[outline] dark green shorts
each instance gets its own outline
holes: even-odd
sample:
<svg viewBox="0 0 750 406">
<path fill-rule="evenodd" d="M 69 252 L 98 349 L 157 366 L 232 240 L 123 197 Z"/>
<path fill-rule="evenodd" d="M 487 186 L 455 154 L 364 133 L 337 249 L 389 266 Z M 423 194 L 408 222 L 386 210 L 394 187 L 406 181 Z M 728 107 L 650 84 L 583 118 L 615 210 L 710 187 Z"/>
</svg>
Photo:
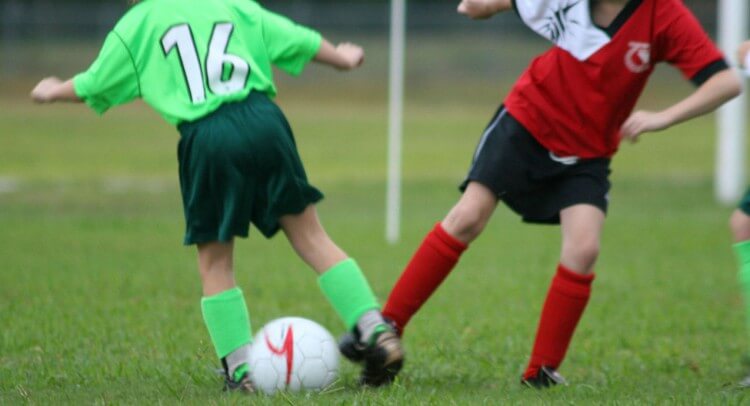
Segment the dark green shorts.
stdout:
<svg viewBox="0 0 750 406">
<path fill-rule="evenodd" d="M 743 197 L 738 206 L 739 209 L 749 216 L 750 216 L 750 189 L 748 189 L 745 193 Z"/>
<path fill-rule="evenodd" d="M 251 221 L 269 239 L 280 229 L 279 218 L 284 215 L 300 213 L 309 205 L 323 199 L 321 192 L 309 184 L 289 125 L 280 109 L 264 93 L 252 92 L 245 100 L 224 105 L 209 115 L 191 123 L 183 123 L 178 126 L 181 137 L 178 148 L 179 173 L 186 224 L 186 233 L 184 241 L 186 245 L 215 241 L 228 242 L 235 236 L 247 237 Z"/>
</svg>

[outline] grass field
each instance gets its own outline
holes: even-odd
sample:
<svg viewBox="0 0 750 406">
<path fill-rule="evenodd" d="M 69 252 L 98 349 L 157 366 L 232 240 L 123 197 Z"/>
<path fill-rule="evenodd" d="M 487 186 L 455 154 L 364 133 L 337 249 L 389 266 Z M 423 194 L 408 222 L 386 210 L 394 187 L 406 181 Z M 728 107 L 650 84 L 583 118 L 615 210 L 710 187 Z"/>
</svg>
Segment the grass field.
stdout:
<svg viewBox="0 0 750 406">
<path fill-rule="evenodd" d="M 559 242 L 558 228 L 524 225 L 502 206 L 483 236 L 473 245 L 449 280 L 412 323 L 405 338 L 409 359 L 396 385 L 382 390 L 359 390 L 355 385 L 357 369 L 344 364 L 341 381 L 328 393 L 251 398 L 252 403 L 327 404 L 441 404 L 616 403 L 741 404 L 750 401 L 750 395 L 732 386 L 750 367 L 742 362 L 749 344 L 726 223 L 731 209 L 717 206 L 712 199 L 713 120 L 704 118 L 661 134 L 647 136 L 638 146 L 624 146 L 614 163 L 611 206 L 592 300 L 561 371 L 573 384 L 543 392 L 521 389 L 518 380 L 531 346 L 541 304 L 556 262 Z M 139 404 L 162 403 L 219 404 L 248 402 L 246 398 L 224 395 L 212 370 L 216 364 L 199 312 L 200 289 L 193 249 L 181 246 L 183 224 L 176 171 L 176 132 L 140 104 L 126 106 L 99 119 L 81 106 L 34 107 L 23 97 L 31 83 L 4 83 L 0 111 L 0 404 Z M 312 85 L 284 82 L 280 102 L 290 118 L 312 182 L 328 195 L 318 209 L 329 232 L 362 266 L 383 300 L 411 253 L 426 232 L 459 197 L 454 186 L 462 179 L 480 132 L 501 98 L 495 91 L 469 86 L 441 95 L 441 88 L 414 92 L 407 106 L 404 163 L 403 238 L 393 247 L 383 241 L 386 112 L 382 92 L 363 87 L 329 89 L 311 102 Z M 246 293 L 255 327 L 279 316 L 296 315 L 316 319 L 337 334 L 343 328 L 318 291 L 314 275 L 297 259 L 281 236 L 268 242 L 255 233 L 237 244 L 237 277 Z M 658 87 L 650 92 L 645 104 L 660 105 L 677 95 Z"/>
</svg>

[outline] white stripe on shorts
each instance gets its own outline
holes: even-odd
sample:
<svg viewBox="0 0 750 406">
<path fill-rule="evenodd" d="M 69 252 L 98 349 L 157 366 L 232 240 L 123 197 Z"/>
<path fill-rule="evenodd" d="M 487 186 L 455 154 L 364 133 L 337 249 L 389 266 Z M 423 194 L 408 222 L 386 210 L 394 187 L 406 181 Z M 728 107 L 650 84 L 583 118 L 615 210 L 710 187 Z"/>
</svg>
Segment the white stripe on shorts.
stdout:
<svg viewBox="0 0 750 406">
<path fill-rule="evenodd" d="M 473 160 L 476 161 L 489 135 L 495 128 L 498 124 L 501 119 L 506 115 L 507 111 L 504 107 L 496 118 L 487 128 L 483 134 L 478 145 L 474 155 Z"/>
</svg>

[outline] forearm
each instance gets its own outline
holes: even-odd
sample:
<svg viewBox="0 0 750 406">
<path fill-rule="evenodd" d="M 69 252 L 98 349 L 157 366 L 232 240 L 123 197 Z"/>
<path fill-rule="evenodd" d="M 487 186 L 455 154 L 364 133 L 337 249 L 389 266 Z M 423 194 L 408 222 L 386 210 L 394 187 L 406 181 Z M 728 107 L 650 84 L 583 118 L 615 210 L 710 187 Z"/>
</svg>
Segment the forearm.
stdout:
<svg viewBox="0 0 750 406">
<path fill-rule="evenodd" d="M 742 89 L 742 86 L 739 78 L 733 70 L 728 69 L 716 74 L 703 84 L 691 95 L 674 105 L 670 107 L 663 112 L 669 119 L 670 126 L 677 124 L 708 113 L 713 111 L 728 101 L 739 95 Z"/>
<path fill-rule="evenodd" d="M 496 14 L 510 10 L 513 8 L 512 4 L 512 0 L 461 0 L 457 10 L 461 14 L 463 14 L 473 19 L 488 19 Z"/>
<path fill-rule="evenodd" d="M 737 52 L 737 56 L 739 64 L 744 70 L 745 74 L 750 75 L 750 41 L 746 41 L 742 43 Z"/>
<path fill-rule="evenodd" d="M 64 82 L 54 77 L 50 77 L 42 80 L 31 92 L 31 96 L 33 100 L 39 103 L 48 103 L 60 101 L 71 102 L 82 102 L 81 98 L 76 94 L 72 78 Z"/>
<path fill-rule="evenodd" d="M 50 90 L 53 101 L 78 102 L 82 101 L 78 96 L 75 91 L 73 81 L 72 79 L 69 79 Z"/>
<path fill-rule="evenodd" d="M 325 39 L 322 38 L 320 48 L 314 59 L 317 62 L 328 65 L 341 70 L 346 70 L 354 68 L 361 64 L 362 55 L 356 55 L 356 49 L 352 49 L 358 47 L 348 44 L 339 45 L 338 48 Z"/>
</svg>

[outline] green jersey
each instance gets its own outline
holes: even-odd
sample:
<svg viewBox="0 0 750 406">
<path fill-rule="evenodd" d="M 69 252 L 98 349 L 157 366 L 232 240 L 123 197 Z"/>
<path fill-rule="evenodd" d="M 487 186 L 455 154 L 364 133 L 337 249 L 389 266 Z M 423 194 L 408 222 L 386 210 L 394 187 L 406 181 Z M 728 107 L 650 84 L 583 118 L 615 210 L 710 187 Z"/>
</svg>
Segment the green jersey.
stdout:
<svg viewBox="0 0 750 406">
<path fill-rule="evenodd" d="M 74 77 L 74 86 L 77 95 L 100 115 L 111 107 L 140 97 L 172 124 L 196 120 L 214 111 L 223 103 L 244 99 L 254 89 L 272 97 L 276 95 L 273 77 L 272 64 L 293 75 L 299 74 L 307 63 L 317 54 L 321 41 L 320 34 L 264 9 L 252 0 L 146 0 L 132 8 L 116 25 L 107 37 L 97 59 L 87 71 Z"/>
</svg>

